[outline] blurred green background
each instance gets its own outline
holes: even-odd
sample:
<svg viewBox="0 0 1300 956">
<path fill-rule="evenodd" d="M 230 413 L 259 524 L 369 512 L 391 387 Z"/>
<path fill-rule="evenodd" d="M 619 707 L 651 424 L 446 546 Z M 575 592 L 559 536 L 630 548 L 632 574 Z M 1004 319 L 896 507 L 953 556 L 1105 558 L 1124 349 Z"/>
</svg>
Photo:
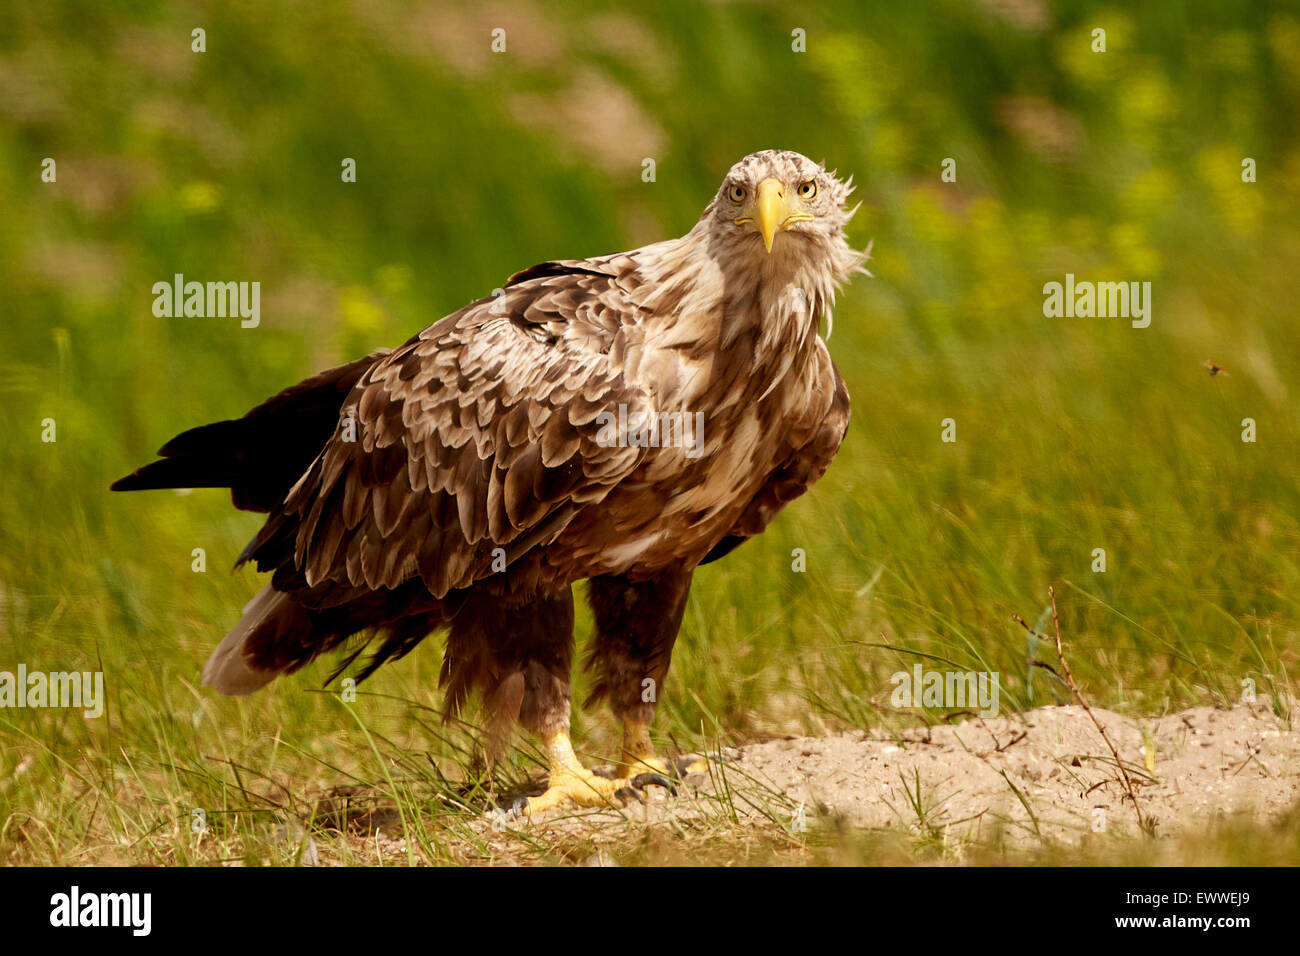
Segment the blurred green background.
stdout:
<svg viewBox="0 0 1300 956">
<path fill-rule="evenodd" d="M 569 4 L 259 3 L 8 4 L 0 13 L 0 669 L 104 670 L 110 711 L 97 722 L 68 711 L 0 711 L 0 834 L 0 857 L 54 860 L 89 840 L 124 844 L 124 859 L 178 859 L 156 836 L 185 830 L 186 811 L 247 788 L 235 765 L 286 783 L 382 779 L 389 753 L 372 752 L 358 723 L 384 729 L 395 751 L 455 755 L 421 707 L 436 707 L 437 640 L 367 682 L 352 715 L 319 689 L 328 660 L 245 701 L 215 700 L 197 689 L 197 671 L 258 586 L 254 573 L 225 571 L 260 523 L 218 491 L 108 495 L 107 486 L 184 428 L 233 416 L 314 371 L 400 341 L 539 260 L 609 253 L 686 232 L 735 160 L 757 148 L 790 147 L 854 177 L 862 204 L 849 239 L 874 246 L 871 270 L 841 295 L 830 348 L 853 395 L 853 425 L 829 475 L 759 539 L 699 573 L 655 731 L 682 745 L 942 717 L 890 710 L 888 674 L 921 661 L 1000 670 L 1008 709 L 1065 699 L 1025 658 L 1033 652 L 1011 614 L 1037 622 L 1054 584 L 1074 670 L 1095 703 L 1138 714 L 1238 699 L 1248 677 L 1266 694 L 1293 688 L 1300 586 L 1300 418 L 1290 389 L 1300 370 L 1300 12 L 1291 4 L 1124 4 L 981 0 L 859 5 L 750 3 Z M 152 285 L 173 277 L 261 282 L 261 322 L 154 317 Z M 1153 320 L 1044 318 L 1042 286 L 1069 273 L 1081 280 L 1152 282 Z M 613 753 L 611 721 L 576 715 L 576 733 L 589 751 Z M 116 807 L 87 821 L 88 794 Z M 57 160 L 57 183 L 41 182 L 43 158 Z M 356 159 L 357 182 L 340 181 L 343 158 Z M 41 442 L 43 419 L 57 420 L 57 443 Z M 207 573 L 191 571 L 193 548 L 206 549 Z M 956 420 L 957 442 L 939 441 L 944 418 Z M 206 53 L 191 52 L 193 28 L 206 29 Z M 1241 441 L 1243 418 L 1257 422 L 1258 442 Z M 792 549 L 806 549 L 807 572 L 792 572 Z M 505 29 L 506 53 L 491 52 L 492 29 Z M 1106 549 L 1106 573 L 1092 571 L 1093 548 Z M 1242 182 L 1245 157 L 1256 161 L 1258 182 Z M 956 160 L 956 183 L 939 179 L 947 157 Z"/>
</svg>

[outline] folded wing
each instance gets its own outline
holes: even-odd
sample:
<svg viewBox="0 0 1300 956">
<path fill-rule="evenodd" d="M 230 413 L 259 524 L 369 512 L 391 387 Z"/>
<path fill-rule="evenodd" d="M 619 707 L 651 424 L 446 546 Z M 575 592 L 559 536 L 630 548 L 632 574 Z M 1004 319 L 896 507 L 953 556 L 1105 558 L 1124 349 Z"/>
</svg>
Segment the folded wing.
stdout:
<svg viewBox="0 0 1300 956">
<path fill-rule="evenodd" d="M 601 445 L 597 415 L 623 404 L 632 412 L 650 407 L 645 390 L 624 380 L 618 334 L 631 308 L 613 276 L 563 263 L 531 270 L 496 298 L 481 300 L 441 321 L 371 365 L 343 401 L 340 424 L 245 553 L 262 570 L 274 570 L 273 586 L 318 607 L 369 589 L 394 588 L 417 577 L 435 598 L 469 585 L 557 536 L 581 509 L 595 506 L 638 465 L 645 449 Z"/>
</svg>

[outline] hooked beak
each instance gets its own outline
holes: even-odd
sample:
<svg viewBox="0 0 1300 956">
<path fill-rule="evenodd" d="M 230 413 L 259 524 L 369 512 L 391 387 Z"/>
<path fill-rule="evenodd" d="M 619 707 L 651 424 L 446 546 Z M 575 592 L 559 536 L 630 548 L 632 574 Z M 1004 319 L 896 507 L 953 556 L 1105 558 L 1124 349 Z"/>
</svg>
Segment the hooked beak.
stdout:
<svg viewBox="0 0 1300 956">
<path fill-rule="evenodd" d="M 778 180 L 769 177 L 761 182 L 757 188 L 755 202 L 758 225 L 766 250 L 770 254 L 776 232 L 781 228 L 787 217 L 787 209 L 784 196 L 784 188 Z"/>
<path fill-rule="evenodd" d="M 775 235 L 796 222 L 813 220 L 814 216 L 804 208 L 802 204 L 787 199 L 785 186 L 777 179 L 769 177 L 758 185 L 754 200 L 754 213 L 758 230 L 762 236 L 766 250 L 770 255 Z M 738 222 L 754 222 L 754 219 L 742 218 Z"/>
</svg>

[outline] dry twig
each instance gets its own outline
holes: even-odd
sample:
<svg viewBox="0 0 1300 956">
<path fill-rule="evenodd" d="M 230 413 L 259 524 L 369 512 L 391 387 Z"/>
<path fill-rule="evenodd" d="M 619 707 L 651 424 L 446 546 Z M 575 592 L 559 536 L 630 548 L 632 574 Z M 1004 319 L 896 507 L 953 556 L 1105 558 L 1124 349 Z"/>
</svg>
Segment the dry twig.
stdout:
<svg viewBox="0 0 1300 956">
<path fill-rule="evenodd" d="M 1093 712 L 1077 685 L 1064 655 L 1060 631 L 1059 620 L 1053 588 L 1049 586 L 1049 596 L 1055 633 L 1055 646 L 1065 681 L 1098 730 L 1111 752 L 1118 768 L 1128 796 L 1134 807 L 1140 829 L 1147 833 L 1151 832 L 1151 826 L 1142 813 L 1132 781 L 1115 746 L 1104 728 Z M 1019 615 L 1013 615 L 1014 619 L 1030 633 L 1041 638 Z"/>
</svg>

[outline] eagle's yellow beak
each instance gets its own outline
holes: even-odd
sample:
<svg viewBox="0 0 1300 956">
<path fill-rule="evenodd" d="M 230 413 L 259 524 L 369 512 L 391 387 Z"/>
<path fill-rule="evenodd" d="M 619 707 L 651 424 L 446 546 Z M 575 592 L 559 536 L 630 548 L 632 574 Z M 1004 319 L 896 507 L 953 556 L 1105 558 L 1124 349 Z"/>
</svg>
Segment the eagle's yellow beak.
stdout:
<svg viewBox="0 0 1300 956">
<path fill-rule="evenodd" d="M 788 211 L 784 195 L 784 187 L 777 179 L 769 177 L 758 184 L 755 201 L 757 221 L 767 252 L 771 252 L 774 236 L 788 218 Z"/>
</svg>

